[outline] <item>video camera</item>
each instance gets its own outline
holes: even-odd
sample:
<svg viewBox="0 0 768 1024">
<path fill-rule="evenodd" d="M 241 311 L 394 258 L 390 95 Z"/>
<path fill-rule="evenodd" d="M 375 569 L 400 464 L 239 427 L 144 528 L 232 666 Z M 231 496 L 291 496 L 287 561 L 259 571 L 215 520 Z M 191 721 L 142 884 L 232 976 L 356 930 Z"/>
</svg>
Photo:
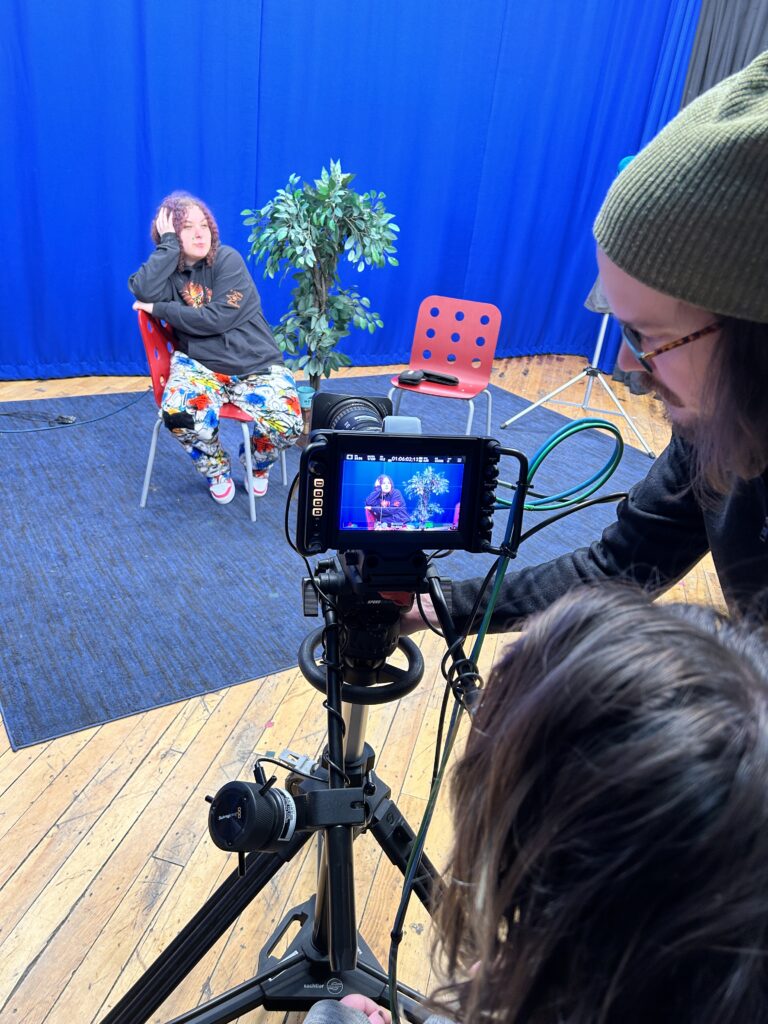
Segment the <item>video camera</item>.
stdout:
<svg viewBox="0 0 768 1024">
<path fill-rule="evenodd" d="M 319 392 L 313 400 L 310 441 L 302 454 L 299 475 L 299 504 L 297 524 L 297 547 L 306 556 L 332 549 L 341 552 L 355 550 L 404 553 L 429 548 L 478 552 L 490 548 L 494 494 L 502 446 L 490 438 L 458 436 L 429 436 L 416 433 L 389 432 L 393 424 L 420 426 L 417 420 L 393 417 L 390 399 Z M 377 510 L 366 506 L 366 497 L 374 492 L 382 476 L 406 499 L 407 512 L 395 521 L 372 514 Z"/>
<path fill-rule="evenodd" d="M 501 449 L 497 441 L 478 437 L 451 437 L 360 432 L 315 431 L 301 458 L 297 531 L 297 545 L 302 554 L 313 555 L 332 549 L 342 552 L 353 550 L 405 553 L 425 548 L 477 551 L 487 550 L 491 540 L 494 492 Z M 365 504 L 370 493 L 380 502 L 383 494 L 377 483 L 384 476 L 394 490 L 405 497 L 404 518 L 394 523 L 376 518 L 375 509 Z"/>
</svg>

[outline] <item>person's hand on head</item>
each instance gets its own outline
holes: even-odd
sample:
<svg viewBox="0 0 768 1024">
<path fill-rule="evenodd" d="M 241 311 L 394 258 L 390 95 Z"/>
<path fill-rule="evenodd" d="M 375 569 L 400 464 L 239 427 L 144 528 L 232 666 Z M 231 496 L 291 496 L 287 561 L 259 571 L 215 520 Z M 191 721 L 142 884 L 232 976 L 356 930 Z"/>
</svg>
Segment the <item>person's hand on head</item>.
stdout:
<svg viewBox="0 0 768 1024">
<path fill-rule="evenodd" d="M 159 235 L 170 233 L 175 233 L 172 211 L 166 207 L 162 207 L 159 212 L 156 221 L 156 228 Z"/>
<path fill-rule="evenodd" d="M 367 997 L 359 994 L 352 994 L 344 997 L 340 1000 L 341 1004 L 348 1006 L 352 1009 L 358 1010 L 362 1012 L 368 1017 L 370 1024 L 391 1024 L 391 1016 L 390 1012 Z"/>
</svg>

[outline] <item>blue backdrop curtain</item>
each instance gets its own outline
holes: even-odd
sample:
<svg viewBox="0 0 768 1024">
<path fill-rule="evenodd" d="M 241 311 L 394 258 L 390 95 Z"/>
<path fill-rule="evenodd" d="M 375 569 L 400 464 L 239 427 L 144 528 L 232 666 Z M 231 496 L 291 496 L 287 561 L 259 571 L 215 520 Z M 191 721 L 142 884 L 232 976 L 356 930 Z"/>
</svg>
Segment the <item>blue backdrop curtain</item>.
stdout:
<svg viewBox="0 0 768 1024">
<path fill-rule="evenodd" d="M 341 0 L 320 4 L 259 0 L 189 1 L 174 11 L 158 0 L 72 0 L 0 0 L 5 15 L 0 72 L 3 90 L 0 175 L 6 256 L 0 347 L 0 376 L 7 379 L 147 372 L 125 279 L 149 253 L 149 222 L 160 198 L 177 187 L 205 197 L 217 216 L 224 241 L 247 253 L 241 208 L 263 205 L 294 171 L 311 180 L 332 157 L 357 176 L 359 190 L 380 189 L 401 228 L 400 266 L 356 275 L 355 283 L 383 316 L 385 327 L 373 336 L 356 332 L 342 344 L 358 365 L 407 361 L 418 302 L 432 292 L 493 301 L 503 313 L 499 355 L 547 352 L 591 354 L 599 319 L 581 307 L 595 275 L 591 223 L 621 158 L 635 151 L 677 111 L 701 0 L 476 0 L 472 4 L 451 0 Z M 268 318 L 275 322 L 287 306 L 290 284 L 263 281 L 259 265 L 252 267 Z"/>
</svg>

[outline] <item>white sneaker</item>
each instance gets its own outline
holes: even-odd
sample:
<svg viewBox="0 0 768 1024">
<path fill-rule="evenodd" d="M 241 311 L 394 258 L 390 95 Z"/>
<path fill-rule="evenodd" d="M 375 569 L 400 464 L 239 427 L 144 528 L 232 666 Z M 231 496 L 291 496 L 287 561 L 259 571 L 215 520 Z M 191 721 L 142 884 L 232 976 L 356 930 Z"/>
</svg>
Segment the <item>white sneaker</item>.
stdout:
<svg viewBox="0 0 768 1024">
<path fill-rule="evenodd" d="M 254 471 L 252 478 L 252 486 L 254 497 L 262 497 L 266 494 L 268 487 L 268 481 L 270 469 L 262 471 Z M 248 493 L 249 484 L 247 478 L 243 480 L 246 493 Z"/>
<path fill-rule="evenodd" d="M 231 476 L 220 475 L 209 479 L 209 488 L 212 498 L 218 503 L 223 505 L 231 502 L 235 496 L 235 486 Z"/>
</svg>

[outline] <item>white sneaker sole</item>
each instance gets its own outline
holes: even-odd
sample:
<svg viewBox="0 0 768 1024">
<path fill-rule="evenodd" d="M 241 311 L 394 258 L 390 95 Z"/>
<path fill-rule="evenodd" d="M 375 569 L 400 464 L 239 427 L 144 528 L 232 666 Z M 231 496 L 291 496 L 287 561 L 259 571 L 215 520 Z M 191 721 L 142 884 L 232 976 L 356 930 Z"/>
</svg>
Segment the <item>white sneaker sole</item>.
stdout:
<svg viewBox="0 0 768 1024">
<path fill-rule="evenodd" d="M 217 504 L 224 505 L 229 504 L 234 499 L 236 490 L 234 483 L 231 479 L 230 482 L 230 486 L 227 492 L 220 496 L 216 494 L 211 490 L 208 490 L 212 498 Z"/>
<path fill-rule="evenodd" d="M 254 497 L 262 497 L 267 493 L 268 487 L 268 478 L 264 478 L 256 479 L 254 476 L 253 483 L 253 491 Z M 244 479 L 243 484 L 246 495 L 248 492 L 248 481 Z"/>
</svg>

